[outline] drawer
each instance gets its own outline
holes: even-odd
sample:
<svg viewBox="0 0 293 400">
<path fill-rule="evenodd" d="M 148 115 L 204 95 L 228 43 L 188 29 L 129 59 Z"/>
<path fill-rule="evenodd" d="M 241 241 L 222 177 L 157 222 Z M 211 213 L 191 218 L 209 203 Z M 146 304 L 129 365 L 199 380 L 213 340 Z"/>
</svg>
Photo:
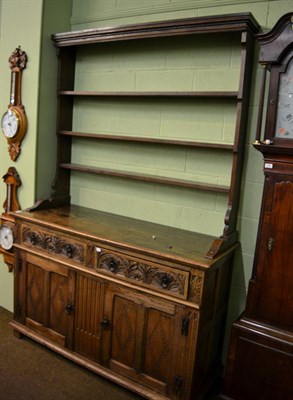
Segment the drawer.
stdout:
<svg viewBox="0 0 293 400">
<path fill-rule="evenodd" d="M 184 299 L 187 299 L 189 280 L 189 272 L 166 266 L 159 264 L 149 262 L 133 256 L 130 257 L 120 253 L 114 252 L 96 247 L 94 266 L 95 269 L 101 273 L 112 276 L 116 276 L 126 281 L 151 289 Z"/>
<path fill-rule="evenodd" d="M 43 229 L 35 226 L 25 225 L 21 225 L 20 240 L 20 244 L 21 244 L 29 248 L 33 248 L 40 251 L 58 256 L 64 257 L 66 259 L 75 261 L 80 263 L 84 263 L 85 259 L 86 249 L 85 243 L 73 240 L 65 235 L 60 235 L 58 231 L 58 233 Z"/>
</svg>

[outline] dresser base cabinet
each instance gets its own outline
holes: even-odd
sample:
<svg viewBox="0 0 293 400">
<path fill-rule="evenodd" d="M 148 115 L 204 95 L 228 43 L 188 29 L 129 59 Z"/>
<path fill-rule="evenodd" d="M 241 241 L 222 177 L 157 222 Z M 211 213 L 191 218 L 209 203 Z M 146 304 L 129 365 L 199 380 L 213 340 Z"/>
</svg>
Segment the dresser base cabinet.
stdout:
<svg viewBox="0 0 293 400">
<path fill-rule="evenodd" d="M 217 383 L 222 371 L 221 356 L 233 256 L 237 243 L 220 256 L 212 260 L 204 257 L 205 251 L 213 238 L 208 236 L 95 211 L 76 206 L 71 206 L 33 212 L 22 211 L 15 214 L 17 233 L 15 248 L 15 306 L 13 326 L 14 330 L 37 341 L 89 369 L 149 399 L 202 399 Z M 165 246 L 172 237 L 173 245 Z"/>
</svg>

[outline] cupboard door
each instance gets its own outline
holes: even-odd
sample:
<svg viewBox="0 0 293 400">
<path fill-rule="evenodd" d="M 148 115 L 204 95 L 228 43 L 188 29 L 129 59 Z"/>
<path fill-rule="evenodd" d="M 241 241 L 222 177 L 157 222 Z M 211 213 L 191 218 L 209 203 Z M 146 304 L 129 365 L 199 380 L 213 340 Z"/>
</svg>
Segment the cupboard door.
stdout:
<svg viewBox="0 0 293 400">
<path fill-rule="evenodd" d="M 195 324 L 196 317 L 195 312 L 191 311 L 185 307 L 177 305 L 171 302 L 137 293 L 133 291 L 113 285 L 107 290 L 105 298 L 104 319 L 107 323 L 103 331 L 103 362 L 108 368 L 137 382 L 163 395 L 167 395 L 171 398 L 185 398 L 184 394 L 189 390 L 190 383 L 185 378 L 187 369 L 191 368 L 189 364 L 194 350 Z"/>
<path fill-rule="evenodd" d="M 286 176 L 277 179 L 273 176 L 268 178 L 266 183 L 268 194 L 265 206 L 264 215 L 260 237 L 260 253 L 257 263 L 257 274 L 255 286 L 255 293 L 251 310 L 251 315 L 256 318 L 280 328 L 287 330 L 293 330 L 293 299 L 292 295 L 293 289 L 293 270 L 292 266 L 293 254 L 292 238 L 293 236 L 293 186 L 292 177 Z"/>
<path fill-rule="evenodd" d="M 101 319 L 102 312 L 101 307 L 103 304 L 104 288 L 104 284 L 97 280 L 82 274 L 78 274 L 76 278 L 76 304 L 74 330 L 74 351 L 96 362 L 100 361 L 101 340 L 100 336 L 102 328 L 102 317 Z"/>
<path fill-rule="evenodd" d="M 72 347 L 72 329 L 74 305 L 74 273 L 62 265 L 28 253 L 21 252 L 17 258 L 16 281 L 16 305 L 15 309 L 16 319 L 41 335 L 63 346 Z"/>
</svg>

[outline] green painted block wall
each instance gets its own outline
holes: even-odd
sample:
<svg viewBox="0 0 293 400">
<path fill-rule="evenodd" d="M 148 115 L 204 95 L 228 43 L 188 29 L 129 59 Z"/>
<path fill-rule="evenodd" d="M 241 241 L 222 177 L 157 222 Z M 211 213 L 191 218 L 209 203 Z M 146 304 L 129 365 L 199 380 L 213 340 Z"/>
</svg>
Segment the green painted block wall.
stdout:
<svg viewBox="0 0 293 400">
<path fill-rule="evenodd" d="M 25 107 L 29 122 L 27 134 L 22 144 L 22 153 L 17 160 L 17 162 L 12 162 L 7 151 L 7 142 L 1 133 L 0 146 L 0 165 L 1 177 L 4 175 L 10 166 L 14 166 L 20 175 L 23 183 L 19 190 L 19 197 L 21 202 L 24 206 L 34 201 L 34 192 L 35 188 L 34 183 L 36 164 L 35 158 L 36 154 L 35 144 L 37 139 L 37 129 L 38 119 L 37 115 L 38 97 L 39 61 L 40 49 L 41 31 L 42 1 L 22 0 L 2 0 L 1 9 L 0 65 L 0 99 L 1 115 L 6 111 L 9 103 L 10 95 L 10 76 L 11 72 L 9 66 L 8 59 L 12 52 L 20 45 L 22 50 L 26 51 L 28 58 L 27 66 L 23 73 L 22 97 L 22 101 Z M 13 274 L 7 273 L 7 267 L 2 261 L 1 256 L 0 275 L 0 305 L 12 311 L 13 305 Z M 1 213 L 3 211 L 2 207 L 6 194 L 6 188 L 1 179 L 0 192 Z M 23 29 L 24 25 L 23 21 L 31 21 L 28 25 L 28 29 Z M 22 29 L 15 29 L 15 27 L 22 27 Z M 28 154 L 27 158 L 22 155 Z M 13 30 L 11 21 L 13 21 Z M 29 178 L 28 182 L 25 177 Z"/>
</svg>

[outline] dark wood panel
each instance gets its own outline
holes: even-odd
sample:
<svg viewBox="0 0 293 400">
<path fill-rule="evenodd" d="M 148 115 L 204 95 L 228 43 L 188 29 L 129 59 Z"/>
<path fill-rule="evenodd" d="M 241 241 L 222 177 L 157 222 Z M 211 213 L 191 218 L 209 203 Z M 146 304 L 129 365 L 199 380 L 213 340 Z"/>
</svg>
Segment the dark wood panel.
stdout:
<svg viewBox="0 0 293 400">
<path fill-rule="evenodd" d="M 264 214 L 259 234 L 259 252 L 256 258 L 254 275 L 256 276 L 255 282 L 251 288 L 252 289 L 248 305 L 247 312 L 251 317 L 290 331 L 293 329 L 293 300 L 291 295 L 293 291 L 293 271 L 292 267 L 293 253 L 292 239 L 293 235 L 293 186 L 292 177 L 285 177 L 284 181 L 281 177 L 270 176 L 266 181 L 267 193 L 264 209 Z"/>
<path fill-rule="evenodd" d="M 247 325 L 245 319 L 234 324 L 231 340 L 231 346 L 236 350 L 228 365 L 225 396 L 220 397 L 224 400 L 229 399 L 245 400 L 249 399 L 270 400 L 292 400 L 293 384 L 292 378 L 293 370 L 293 343 L 277 337 L 279 335 L 271 331 L 271 334 L 258 330 L 257 324 L 255 327 Z"/>
<path fill-rule="evenodd" d="M 28 317 L 40 323 L 43 323 L 43 318 L 45 314 L 44 306 L 43 302 L 44 284 L 44 271 L 40 268 L 28 262 L 27 267 L 27 287 L 26 291 L 27 301 L 27 317 Z"/>
<path fill-rule="evenodd" d="M 96 280 L 83 275 L 78 275 L 76 283 L 75 319 L 74 328 L 74 350 L 78 353 L 96 362 L 100 361 L 101 330 L 100 323 L 102 319 L 101 312 L 102 314 L 102 304 L 101 297 L 103 293 L 100 282 Z"/>
</svg>

